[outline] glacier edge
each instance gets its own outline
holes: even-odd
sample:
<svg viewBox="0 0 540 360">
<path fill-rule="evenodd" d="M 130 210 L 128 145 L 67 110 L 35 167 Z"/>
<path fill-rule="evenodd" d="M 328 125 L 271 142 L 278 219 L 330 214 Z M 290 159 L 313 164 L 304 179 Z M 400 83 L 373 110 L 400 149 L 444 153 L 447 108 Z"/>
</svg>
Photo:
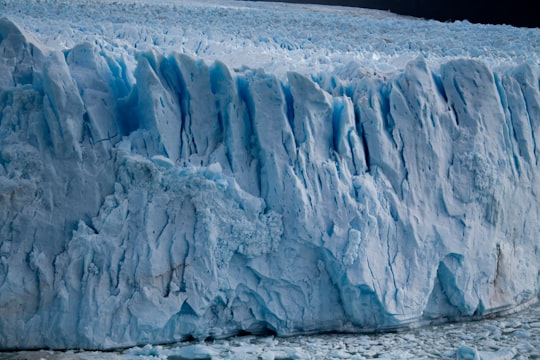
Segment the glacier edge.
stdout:
<svg viewBox="0 0 540 360">
<path fill-rule="evenodd" d="M 133 74 L 122 58 L 96 44 L 80 44 L 63 52 L 50 50 L 5 17 L 0 23 L 0 155 L 0 349 L 43 348 L 109 349 L 147 343 L 164 343 L 187 338 L 225 337 L 242 331 L 286 335 L 324 331 L 368 331 L 390 329 L 422 321 L 479 316 L 515 307 L 537 297 L 539 290 L 539 202 L 540 68 L 525 64 L 500 71 L 472 59 L 453 59 L 432 70 L 422 57 L 387 78 L 358 73 L 349 79 L 312 78 L 291 71 L 285 80 L 255 69 L 234 70 L 219 61 L 211 64 L 177 53 L 139 52 Z"/>
</svg>

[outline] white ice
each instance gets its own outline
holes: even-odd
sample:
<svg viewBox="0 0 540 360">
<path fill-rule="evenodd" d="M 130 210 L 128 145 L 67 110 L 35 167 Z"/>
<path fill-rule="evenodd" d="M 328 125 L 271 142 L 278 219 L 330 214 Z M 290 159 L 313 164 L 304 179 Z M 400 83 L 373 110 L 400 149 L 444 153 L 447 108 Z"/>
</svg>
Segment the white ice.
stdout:
<svg viewBox="0 0 540 360">
<path fill-rule="evenodd" d="M 240 333 L 291 335 L 330 331 L 353 332 L 388 330 L 421 324 L 483 317 L 537 300 L 540 276 L 539 247 L 540 29 L 435 22 L 395 16 L 385 12 L 331 7 L 240 2 L 5 0 L 0 5 L 0 325 L 0 348 L 74 348 L 103 349 L 172 342 L 188 338 L 221 338 Z"/>
</svg>

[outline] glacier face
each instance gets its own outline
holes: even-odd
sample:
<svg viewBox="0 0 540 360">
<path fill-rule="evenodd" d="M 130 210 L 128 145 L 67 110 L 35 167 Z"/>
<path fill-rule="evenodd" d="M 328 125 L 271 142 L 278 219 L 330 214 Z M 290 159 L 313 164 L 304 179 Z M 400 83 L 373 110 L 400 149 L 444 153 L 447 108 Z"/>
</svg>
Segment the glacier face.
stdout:
<svg viewBox="0 0 540 360">
<path fill-rule="evenodd" d="M 312 76 L 289 71 L 285 79 L 251 68 L 233 70 L 220 61 L 205 62 L 183 54 L 148 51 L 136 53 L 134 68 L 93 43 L 82 43 L 63 51 L 52 50 L 6 18 L 0 20 L 0 327 L 0 348 L 113 348 L 148 343 L 165 343 L 189 337 L 221 337 L 244 331 L 256 333 L 272 331 L 280 335 L 326 331 L 365 331 L 390 329 L 424 321 L 477 316 L 511 308 L 537 297 L 539 289 L 539 206 L 540 68 L 527 64 L 496 69 L 472 59 L 450 59 L 433 70 L 421 56 L 402 69 L 383 76 L 360 72 L 346 80 L 329 75 Z"/>
</svg>

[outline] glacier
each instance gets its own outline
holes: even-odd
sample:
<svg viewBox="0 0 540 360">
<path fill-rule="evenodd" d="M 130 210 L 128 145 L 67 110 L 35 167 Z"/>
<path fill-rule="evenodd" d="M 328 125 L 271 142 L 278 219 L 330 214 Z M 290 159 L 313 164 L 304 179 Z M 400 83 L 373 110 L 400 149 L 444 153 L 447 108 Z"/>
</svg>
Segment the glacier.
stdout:
<svg viewBox="0 0 540 360">
<path fill-rule="evenodd" d="M 433 322 L 476 318 L 513 309 L 536 300 L 540 290 L 539 210 L 540 66 L 528 63 L 495 66 L 478 59 L 457 57 L 431 64 L 421 54 L 393 72 L 352 71 L 350 77 L 287 71 L 283 76 L 254 67 L 235 68 L 219 60 L 206 60 L 180 52 L 151 49 L 135 51 L 132 59 L 93 42 L 81 42 L 60 50 L 44 44 L 37 35 L 4 17 L 0 25 L 0 348 L 111 349 L 150 343 L 167 343 L 190 338 L 220 338 L 240 333 L 291 335 L 321 332 L 358 332 L 381 331 Z"/>
</svg>

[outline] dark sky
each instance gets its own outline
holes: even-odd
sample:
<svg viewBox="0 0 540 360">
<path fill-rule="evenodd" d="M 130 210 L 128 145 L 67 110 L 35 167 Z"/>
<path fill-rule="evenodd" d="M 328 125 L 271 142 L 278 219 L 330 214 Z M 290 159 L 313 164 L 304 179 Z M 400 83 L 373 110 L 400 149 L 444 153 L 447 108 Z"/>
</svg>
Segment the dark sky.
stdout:
<svg viewBox="0 0 540 360">
<path fill-rule="evenodd" d="M 263 1 L 278 1 L 296 3 L 309 3 L 333 5 L 340 5 L 388 10 L 395 13 L 439 20 L 441 21 L 466 20 L 475 23 L 498 24 L 507 24 L 522 27 L 540 27 L 540 12 L 537 8 L 540 4 L 540 0 L 458 0 L 451 1 L 447 0 L 339 0 L 335 1 L 323 0 L 259 0 Z"/>
</svg>

